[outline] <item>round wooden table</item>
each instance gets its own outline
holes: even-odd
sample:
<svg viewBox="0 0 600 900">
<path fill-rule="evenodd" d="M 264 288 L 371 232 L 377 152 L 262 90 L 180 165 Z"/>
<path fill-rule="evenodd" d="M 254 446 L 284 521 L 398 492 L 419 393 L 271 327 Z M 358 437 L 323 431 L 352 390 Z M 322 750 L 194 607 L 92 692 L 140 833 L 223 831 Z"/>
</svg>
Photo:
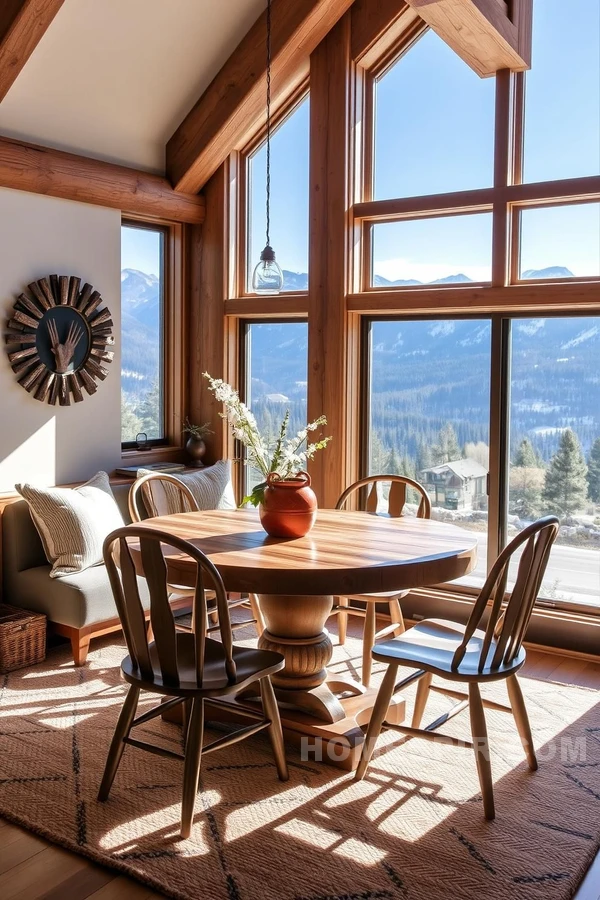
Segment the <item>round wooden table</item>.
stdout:
<svg viewBox="0 0 600 900">
<path fill-rule="evenodd" d="M 307 536 L 297 539 L 270 538 L 261 527 L 257 510 L 239 510 L 195 512 L 148 519 L 142 525 L 163 530 L 191 542 L 207 555 L 219 571 L 228 591 L 257 593 L 267 628 L 259 639 L 259 647 L 280 652 L 285 658 L 285 668 L 272 679 L 279 701 L 324 722 L 335 723 L 347 718 L 347 710 L 336 694 L 364 695 L 365 688 L 356 681 L 328 677 L 327 666 L 334 650 L 325 626 L 333 604 L 333 595 L 345 596 L 409 589 L 448 582 L 471 572 L 477 561 L 477 535 L 446 523 L 410 517 L 388 518 L 362 512 L 320 509 L 315 526 Z M 195 568 L 190 557 L 165 549 L 169 583 L 192 586 Z"/>
</svg>

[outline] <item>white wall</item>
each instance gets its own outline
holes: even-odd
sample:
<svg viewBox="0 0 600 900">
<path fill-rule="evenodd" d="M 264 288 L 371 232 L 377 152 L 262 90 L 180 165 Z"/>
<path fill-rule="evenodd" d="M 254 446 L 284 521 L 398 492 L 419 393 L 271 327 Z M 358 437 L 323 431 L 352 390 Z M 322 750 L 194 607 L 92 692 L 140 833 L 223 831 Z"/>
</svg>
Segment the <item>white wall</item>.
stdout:
<svg viewBox="0 0 600 900">
<path fill-rule="evenodd" d="M 30 282 L 50 274 L 76 275 L 99 290 L 112 315 L 116 340 L 114 361 L 108 366 L 110 373 L 93 396 L 84 395 L 84 401 L 67 407 L 52 406 L 38 401 L 18 384 L 9 364 L 3 338 L 0 353 L 0 492 L 12 491 L 17 481 L 34 481 L 39 484 L 58 484 L 87 479 L 99 469 L 111 470 L 120 462 L 120 211 L 0 188 L 0 316 L 4 333 L 13 302 Z"/>
</svg>

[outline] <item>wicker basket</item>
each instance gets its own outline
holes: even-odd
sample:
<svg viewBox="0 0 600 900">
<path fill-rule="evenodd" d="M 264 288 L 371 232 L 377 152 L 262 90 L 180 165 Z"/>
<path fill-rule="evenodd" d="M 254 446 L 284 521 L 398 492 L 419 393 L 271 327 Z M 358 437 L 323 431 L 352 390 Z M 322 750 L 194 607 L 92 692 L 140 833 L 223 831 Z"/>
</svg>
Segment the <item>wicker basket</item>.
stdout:
<svg viewBox="0 0 600 900">
<path fill-rule="evenodd" d="M 0 673 L 4 674 L 10 671 L 38 663 L 45 659 L 46 647 L 46 616 L 15 607 L 0 604 Z"/>
</svg>

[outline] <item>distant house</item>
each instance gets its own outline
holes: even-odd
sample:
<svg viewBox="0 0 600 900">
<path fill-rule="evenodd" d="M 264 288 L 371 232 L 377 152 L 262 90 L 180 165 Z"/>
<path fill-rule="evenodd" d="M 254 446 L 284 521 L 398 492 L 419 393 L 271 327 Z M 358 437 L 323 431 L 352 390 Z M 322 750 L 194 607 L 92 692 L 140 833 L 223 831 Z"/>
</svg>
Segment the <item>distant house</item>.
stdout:
<svg viewBox="0 0 600 900">
<path fill-rule="evenodd" d="M 487 469 L 479 463 L 470 459 L 460 459 L 435 466 L 420 471 L 418 477 L 429 493 L 432 505 L 449 509 L 485 509 L 487 505 Z"/>
</svg>

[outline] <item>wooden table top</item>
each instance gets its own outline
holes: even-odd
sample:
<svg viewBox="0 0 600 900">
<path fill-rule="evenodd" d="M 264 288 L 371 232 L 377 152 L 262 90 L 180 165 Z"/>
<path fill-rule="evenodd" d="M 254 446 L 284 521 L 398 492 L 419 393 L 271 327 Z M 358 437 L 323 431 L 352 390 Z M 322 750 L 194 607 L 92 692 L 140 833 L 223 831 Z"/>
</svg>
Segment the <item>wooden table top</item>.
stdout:
<svg viewBox="0 0 600 900">
<path fill-rule="evenodd" d="M 363 512 L 319 509 L 314 528 L 303 538 L 283 539 L 270 537 L 262 530 L 256 509 L 203 511 L 152 518 L 144 521 L 144 526 L 161 530 L 190 541 L 205 553 L 217 567 L 228 590 L 272 594 L 316 595 L 333 594 L 349 595 L 414 588 L 451 581 L 469 573 L 477 562 L 477 534 L 446 523 L 410 517 L 386 518 Z M 171 583 L 189 583 L 192 561 L 176 551 L 166 550 Z"/>
</svg>

